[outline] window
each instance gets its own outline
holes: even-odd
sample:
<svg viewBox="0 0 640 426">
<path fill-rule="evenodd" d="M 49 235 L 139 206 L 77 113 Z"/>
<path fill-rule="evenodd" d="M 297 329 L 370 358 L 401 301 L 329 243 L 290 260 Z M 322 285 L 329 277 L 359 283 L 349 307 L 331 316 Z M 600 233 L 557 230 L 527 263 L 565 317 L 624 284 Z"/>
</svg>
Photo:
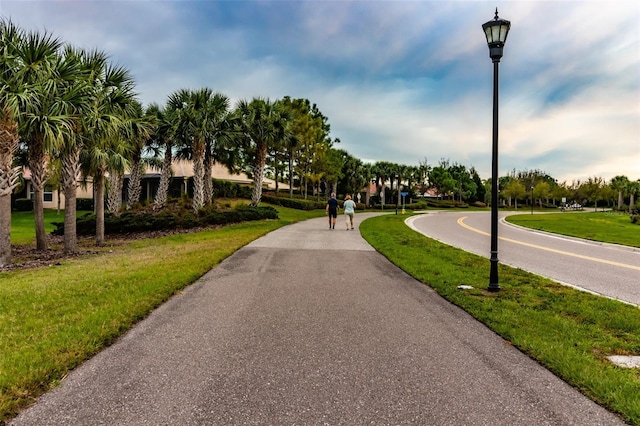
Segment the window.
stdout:
<svg viewBox="0 0 640 426">
<path fill-rule="evenodd" d="M 46 202 L 53 202 L 53 187 L 49 186 L 45 186 L 43 194 L 43 201 Z"/>
</svg>

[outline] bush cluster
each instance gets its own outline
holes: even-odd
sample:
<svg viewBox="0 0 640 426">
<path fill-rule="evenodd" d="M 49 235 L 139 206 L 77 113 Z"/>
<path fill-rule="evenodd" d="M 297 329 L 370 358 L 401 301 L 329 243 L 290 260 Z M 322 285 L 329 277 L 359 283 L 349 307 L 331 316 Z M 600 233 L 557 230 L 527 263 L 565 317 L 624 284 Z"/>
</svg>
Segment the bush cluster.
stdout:
<svg viewBox="0 0 640 426">
<path fill-rule="evenodd" d="M 212 186 L 214 198 L 237 198 L 250 199 L 251 197 L 252 188 L 248 186 L 244 186 L 237 183 L 224 180 L 212 179 Z"/>
<path fill-rule="evenodd" d="M 635 224 L 640 225 L 640 214 L 631 214 L 630 217 L 631 223 Z"/>
<path fill-rule="evenodd" d="M 90 211 L 94 210 L 94 206 L 93 199 L 91 198 L 77 198 L 76 201 L 76 209 L 79 211 Z"/>
<path fill-rule="evenodd" d="M 446 200 L 428 199 L 423 201 L 428 207 L 437 208 L 468 208 L 469 206 L 467 203 L 453 200 Z"/>
<path fill-rule="evenodd" d="M 263 194 L 261 198 L 263 201 L 275 205 L 301 210 L 307 210 L 324 209 L 327 201 L 318 202 L 313 200 L 297 199 L 288 198 L 276 196 L 275 195 Z"/>
<path fill-rule="evenodd" d="M 32 211 L 33 209 L 33 202 L 31 199 L 27 198 L 21 198 L 15 200 L 15 207 L 16 211 L 26 212 L 28 211 Z"/>
<path fill-rule="evenodd" d="M 188 229 L 201 226 L 220 225 L 266 219 L 278 219 L 278 213 L 273 207 L 265 206 L 256 207 L 240 206 L 234 209 L 220 211 L 213 207 L 200 209 L 197 213 L 183 208 L 175 211 L 163 211 L 156 213 L 145 211 L 127 211 L 118 216 L 109 213 L 105 214 L 105 234 L 122 234 L 126 233 L 156 231 L 175 229 Z M 78 235 L 95 235 L 96 221 L 95 213 L 88 213 L 76 219 L 76 231 Z M 53 235 L 64 235 L 64 222 L 55 222 Z"/>
</svg>

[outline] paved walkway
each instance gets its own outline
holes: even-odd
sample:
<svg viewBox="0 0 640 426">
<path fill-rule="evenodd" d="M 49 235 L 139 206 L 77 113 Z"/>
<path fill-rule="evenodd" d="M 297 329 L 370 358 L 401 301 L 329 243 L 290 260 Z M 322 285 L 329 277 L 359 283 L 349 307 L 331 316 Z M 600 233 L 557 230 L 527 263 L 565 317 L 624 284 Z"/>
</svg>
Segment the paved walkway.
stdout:
<svg viewBox="0 0 640 426">
<path fill-rule="evenodd" d="M 617 417 L 602 409 L 502 340 L 484 326 L 388 262 L 362 239 L 358 231 L 345 231 L 340 220 L 336 230 L 329 230 L 324 217 L 282 228 L 241 249 L 179 295 L 170 300 L 113 345 L 74 371 L 56 388 L 14 421 L 15 425 L 473 425 L 622 425 Z M 360 222 L 366 214 L 355 215 Z"/>
</svg>

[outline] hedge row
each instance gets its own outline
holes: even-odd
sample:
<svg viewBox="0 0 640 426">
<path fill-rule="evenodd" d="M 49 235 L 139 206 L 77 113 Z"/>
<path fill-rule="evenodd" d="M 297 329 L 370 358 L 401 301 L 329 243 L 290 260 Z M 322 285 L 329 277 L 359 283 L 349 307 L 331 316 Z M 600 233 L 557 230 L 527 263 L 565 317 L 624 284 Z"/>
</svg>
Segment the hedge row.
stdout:
<svg viewBox="0 0 640 426">
<path fill-rule="evenodd" d="M 273 207 L 265 206 L 253 208 L 253 207 L 242 206 L 232 210 L 219 211 L 214 209 L 202 209 L 196 214 L 191 211 L 169 212 L 162 212 L 155 214 L 132 212 L 126 212 L 117 217 L 109 213 L 105 215 L 105 234 L 110 234 L 155 231 L 174 229 L 188 229 L 201 226 L 220 225 L 266 219 L 278 219 L 278 213 Z M 76 231 L 78 235 L 94 235 L 96 226 L 95 214 L 89 213 L 76 219 Z M 64 235 L 64 223 L 56 222 L 52 224 L 56 227 L 52 235 Z"/>
<path fill-rule="evenodd" d="M 15 199 L 15 209 L 18 211 L 33 211 L 33 200 L 26 198 Z M 76 209 L 79 210 L 87 210 L 85 211 L 93 210 L 93 199 L 89 198 L 76 198 Z"/>
<path fill-rule="evenodd" d="M 326 201 L 318 202 L 313 200 L 297 199 L 287 198 L 265 194 L 263 194 L 260 200 L 270 204 L 301 210 L 307 210 L 324 209 L 326 205 Z"/>
<path fill-rule="evenodd" d="M 224 180 L 212 179 L 212 186 L 214 198 L 238 198 L 249 199 L 251 198 L 252 188 L 248 186 L 244 186 L 237 183 Z"/>
</svg>

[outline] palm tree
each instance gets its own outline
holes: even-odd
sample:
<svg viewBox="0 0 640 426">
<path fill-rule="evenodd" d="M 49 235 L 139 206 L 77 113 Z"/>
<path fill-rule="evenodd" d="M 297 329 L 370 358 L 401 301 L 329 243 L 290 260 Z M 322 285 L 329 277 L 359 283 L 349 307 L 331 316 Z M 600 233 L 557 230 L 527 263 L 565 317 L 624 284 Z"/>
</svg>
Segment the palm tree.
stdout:
<svg viewBox="0 0 640 426">
<path fill-rule="evenodd" d="M 625 176 L 618 175 L 614 177 L 611 181 L 610 186 L 614 191 L 617 191 L 618 195 L 618 210 L 621 210 L 624 202 L 624 195 L 627 190 L 627 187 L 629 183 L 629 179 Z"/>
<path fill-rule="evenodd" d="M 214 93 L 208 87 L 195 91 L 182 89 L 171 96 L 169 100 L 170 109 L 175 112 L 175 131 L 176 137 L 186 151 L 181 155 L 192 159 L 194 178 L 194 193 L 191 207 L 196 211 L 205 205 L 205 171 L 209 169 L 209 181 L 211 175 L 210 168 L 213 157 L 207 157 L 207 150 L 210 156 L 214 146 L 214 141 L 223 127 L 228 111 L 228 98 L 218 93 Z M 209 163 L 208 168 L 205 167 L 205 157 Z"/>
<path fill-rule="evenodd" d="M 239 101 L 236 108 L 236 112 L 238 116 L 241 135 L 240 137 L 243 144 L 245 159 L 245 164 L 250 165 L 253 178 L 253 187 L 251 205 L 255 207 L 259 205 L 262 192 L 262 187 L 267 151 L 273 145 L 287 137 L 287 122 L 290 118 L 290 112 L 279 102 L 273 102 L 268 99 L 254 98 L 251 102 L 244 100 Z"/>
<path fill-rule="evenodd" d="M 142 190 L 142 185 L 141 185 L 145 162 L 143 156 L 145 149 L 149 149 L 152 142 L 150 135 L 155 127 L 155 117 L 152 110 L 147 110 L 144 114 L 141 104 L 134 102 L 132 106 L 133 114 L 127 121 L 125 136 L 127 140 L 129 150 L 130 176 L 128 186 L 128 193 L 127 208 L 131 208 L 140 201 Z"/>
<path fill-rule="evenodd" d="M 24 32 L 10 21 L 2 19 L 0 23 L 0 266 L 9 264 L 11 259 L 11 196 L 13 189 L 18 185 L 19 168 L 15 168 L 13 162 L 14 155 L 19 145 L 19 128 L 18 121 L 22 104 L 30 102 L 30 87 L 23 85 L 23 65 L 20 59 L 20 50 L 25 38 Z"/>
<path fill-rule="evenodd" d="M 173 116 L 169 107 L 163 108 L 157 105 L 153 104 L 147 109 L 147 113 L 155 117 L 155 126 L 151 135 L 151 141 L 150 148 L 158 154 L 161 154 L 163 158 L 159 186 L 154 201 L 153 207 L 156 211 L 165 207 L 168 199 L 168 192 L 172 169 L 173 151 L 173 133 L 174 127 L 171 118 Z"/>
<path fill-rule="evenodd" d="M 205 204 L 211 204 L 213 198 L 212 177 L 212 167 L 215 162 L 221 162 L 226 165 L 230 171 L 233 167 L 233 162 L 234 156 L 229 154 L 227 142 L 230 140 L 232 130 L 230 126 L 230 102 L 227 96 L 220 93 L 213 93 L 207 103 L 207 110 L 208 126 L 206 134 L 206 144 L 204 162 L 204 185 L 203 189 Z"/>
<path fill-rule="evenodd" d="M 122 137 L 128 118 L 133 115 L 134 101 L 134 82 L 128 70 L 122 67 L 108 64 L 105 57 L 98 55 L 90 74 L 90 82 L 92 90 L 91 102 L 83 119 L 82 133 L 85 137 L 81 156 L 82 172 L 85 177 L 92 176 L 94 189 L 94 205 L 96 217 L 96 245 L 104 245 L 104 215 L 105 175 L 109 167 L 116 167 L 118 163 L 127 162 L 121 146 L 123 142 Z"/>
<path fill-rule="evenodd" d="M 25 77 L 37 88 L 36 96 L 37 102 L 32 103 L 22 116 L 22 134 L 28 150 L 28 160 L 34 194 L 34 210 L 37 250 L 47 250 L 47 243 L 44 225 L 43 207 L 43 197 L 44 187 L 47 179 L 46 175 L 47 163 L 62 143 L 66 134 L 74 128 L 73 106 L 82 94 L 82 87 L 74 85 L 80 70 L 78 62 L 59 53 L 60 42 L 46 33 L 40 37 L 33 35 L 27 39 L 26 53 L 23 59 L 29 70 Z"/>
<path fill-rule="evenodd" d="M 640 180 L 636 181 L 630 181 L 627 187 L 630 196 L 629 209 L 629 213 L 633 212 L 635 209 L 635 195 L 639 193 L 640 193 Z"/>
</svg>

